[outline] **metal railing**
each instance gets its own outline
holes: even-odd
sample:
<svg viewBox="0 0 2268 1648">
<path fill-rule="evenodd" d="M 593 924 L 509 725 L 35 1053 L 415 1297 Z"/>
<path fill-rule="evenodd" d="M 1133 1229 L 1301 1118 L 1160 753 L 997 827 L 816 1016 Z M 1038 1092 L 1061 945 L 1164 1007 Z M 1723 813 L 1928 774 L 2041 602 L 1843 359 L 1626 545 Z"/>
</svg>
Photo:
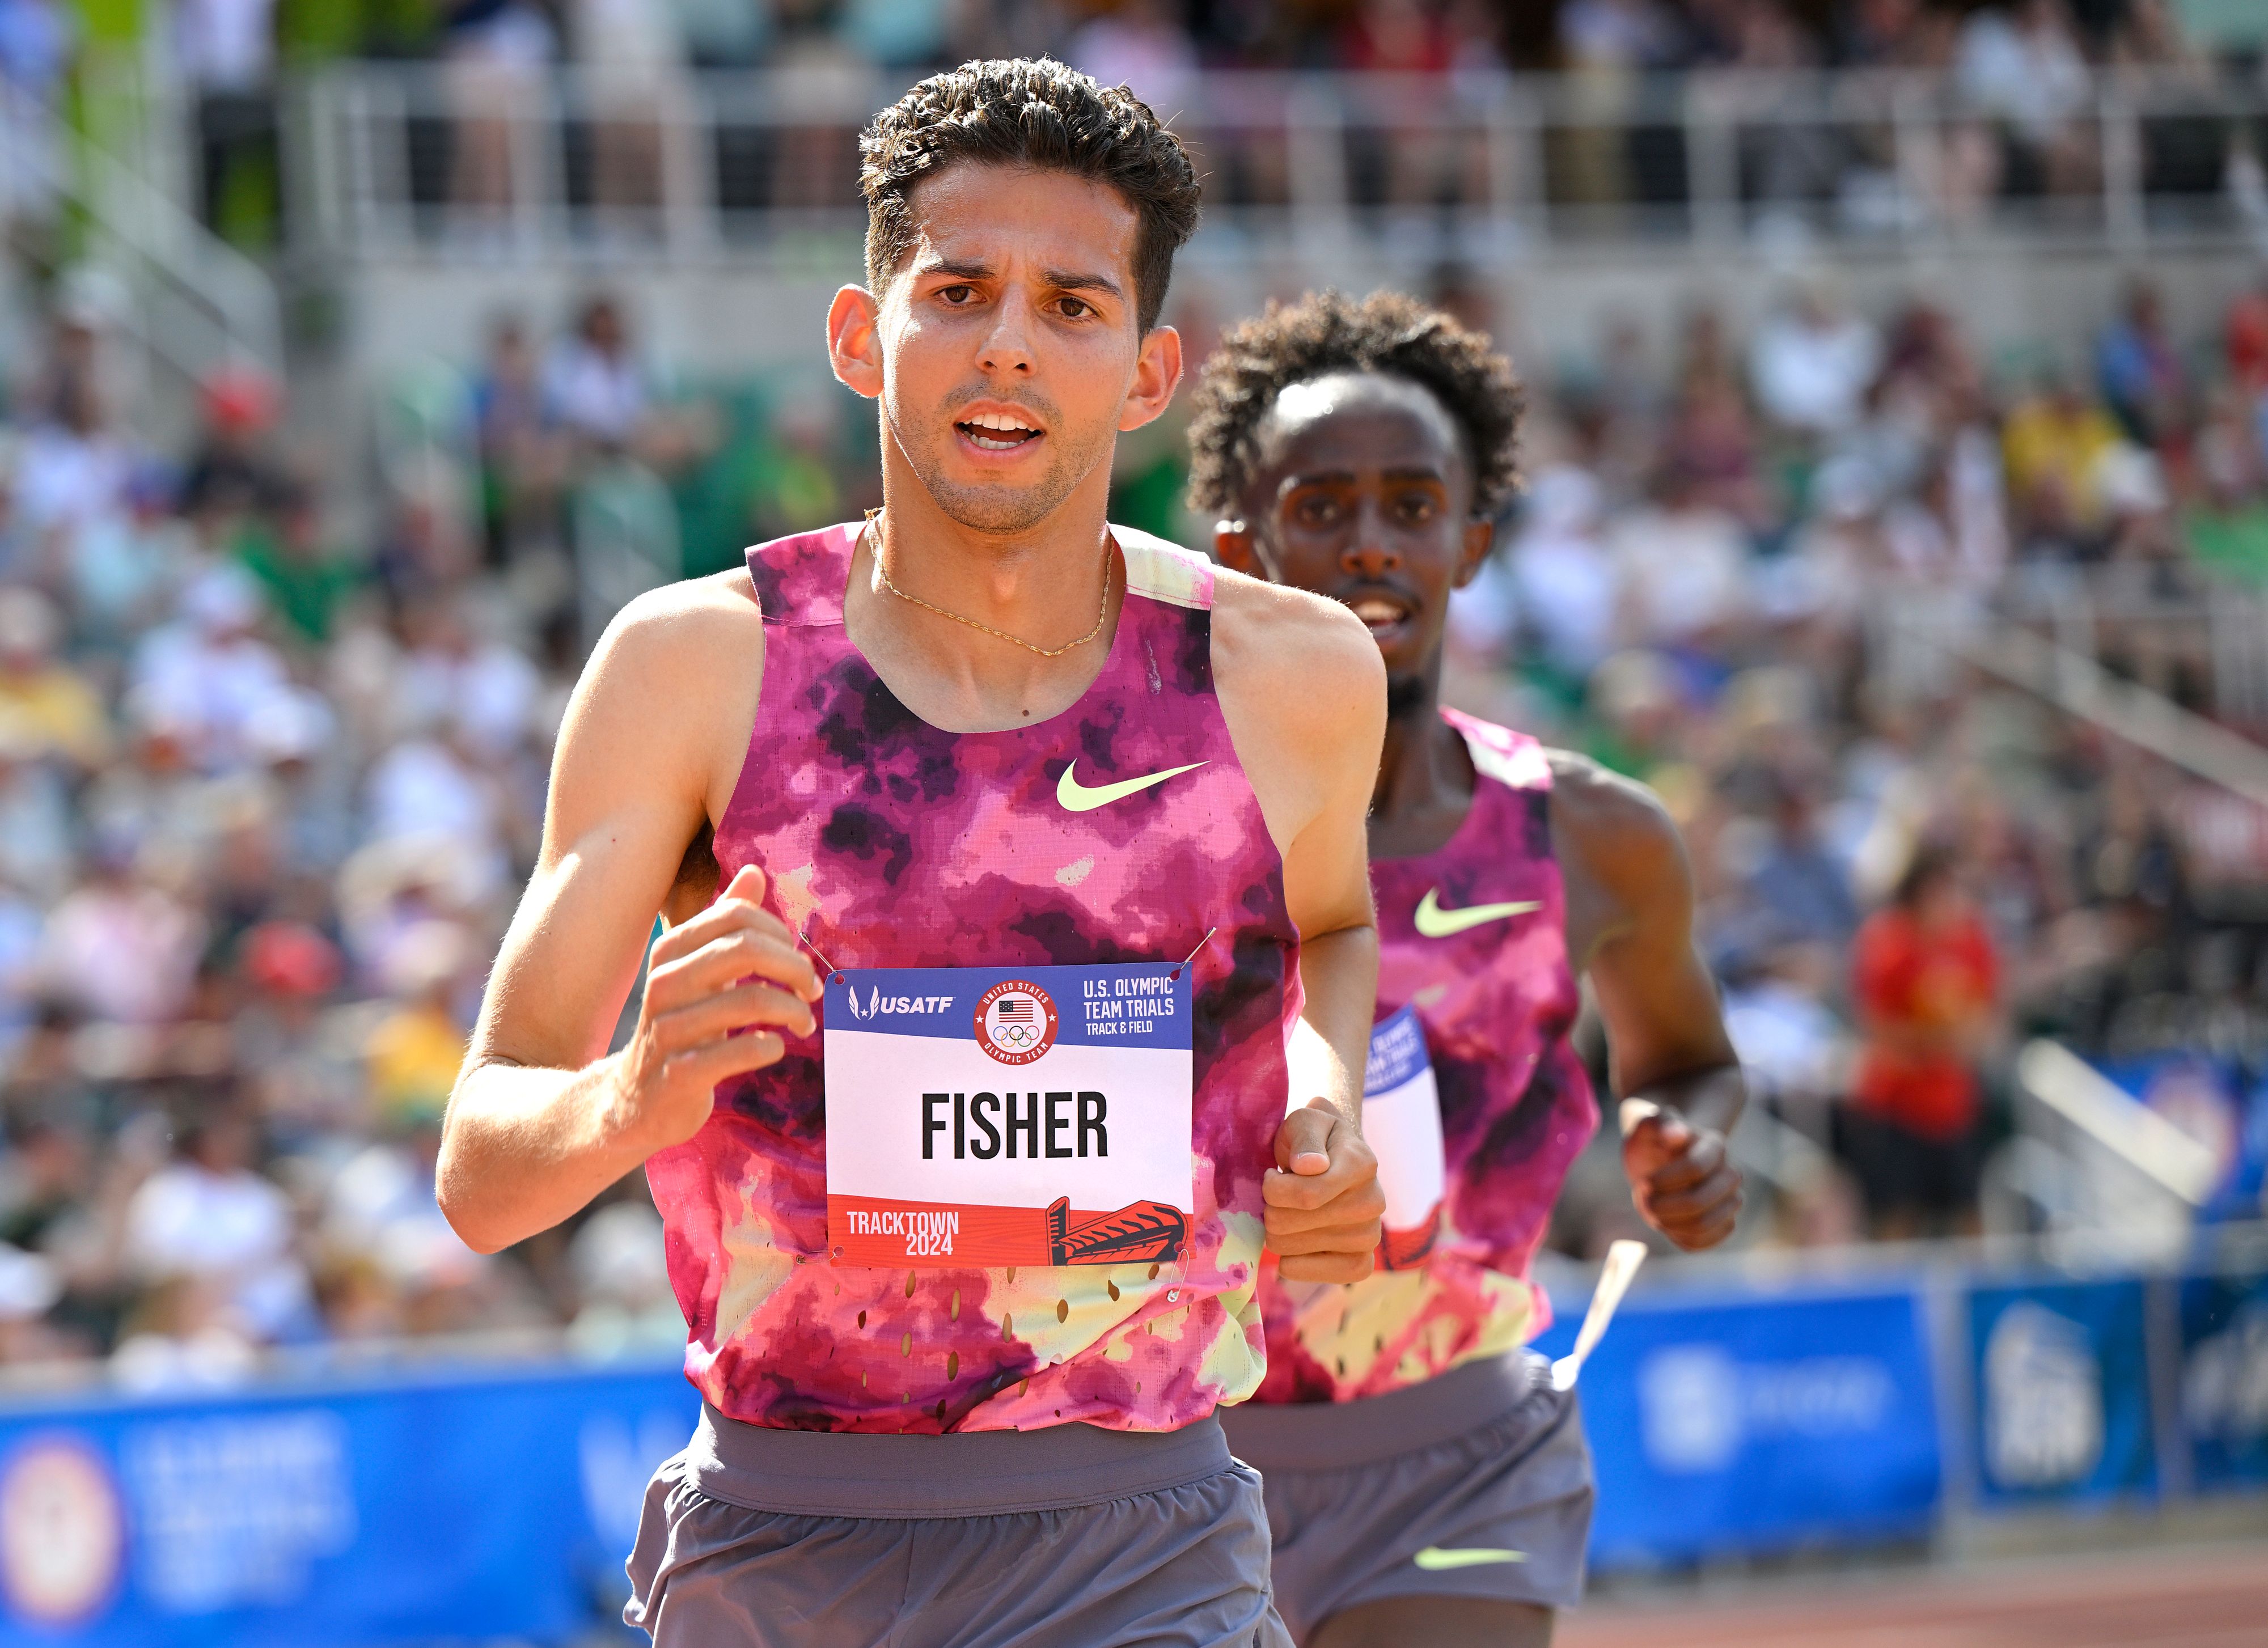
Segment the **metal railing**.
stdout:
<svg viewBox="0 0 2268 1648">
<path fill-rule="evenodd" d="M 1634 236 L 1705 246 L 1788 233 L 1904 246 L 1997 232 L 2073 238 L 2137 250 L 2165 237 L 2257 239 L 2268 231 L 2268 88 L 2162 71 L 2106 73 L 2058 120 L 2025 123 L 1970 101 L 1943 75 L 1715 72 L 1659 78 L 1469 74 L 1425 77 L 1225 72 L 1194 76 L 1160 99 L 1206 175 L 1208 220 L 1221 239 L 1329 245 L 1425 233 L 1475 254 Z M 296 242 L 330 254 L 743 256 L 858 231 L 856 133 L 899 85 L 864 70 L 520 75 L 449 65 L 361 63 L 333 66 L 295 81 L 287 101 Z"/>
<path fill-rule="evenodd" d="M 276 287 L 264 269 L 210 232 L 137 171 L 107 153 L 89 149 L 81 157 L 90 179 L 80 195 L 98 231 L 97 244 L 132 269 L 144 299 L 144 339 L 153 351 L 195 381 L 222 367 L 254 365 L 280 383 L 284 369 L 283 331 Z"/>
<path fill-rule="evenodd" d="M 2049 599 L 2012 579 L 1992 605 L 1906 590 L 1878 590 L 1867 614 L 1867 666 L 1872 683 L 1895 701 L 1941 699 L 1969 672 L 2018 690 L 2162 762 L 2164 815 L 2182 842 L 2187 898 L 2207 918 L 2249 923 L 2268 918 L 2262 887 L 2268 875 L 2268 598 L 2240 585 L 2198 579 L 2197 593 L 2152 598 L 2072 575 L 2051 581 Z"/>
<path fill-rule="evenodd" d="M 275 283 L 263 269 L 209 231 L 142 172 L 82 135 L 65 135 L 59 119 L 48 118 L 53 142 L 21 141 L 29 123 L 0 120 L 0 170 L 85 216 L 87 254 L 126 280 L 136 301 L 131 313 L 120 317 L 150 354 L 194 385 L 220 369 L 251 365 L 280 381 L 285 367 L 280 305 Z"/>
<path fill-rule="evenodd" d="M 2243 585 L 2192 573 L 2180 592 L 2162 593 L 2134 590 L 2130 582 L 2057 568 L 2062 577 L 2007 579 L 1987 607 L 1940 592 L 1886 586 L 1869 599 L 1870 666 L 1889 689 L 1904 695 L 1941 694 L 1965 664 L 2040 695 L 2226 788 L 2268 804 L 2268 750 L 2176 705 L 2175 696 L 2204 708 L 2216 721 L 2256 731 L 2268 729 L 2268 598 Z"/>
<path fill-rule="evenodd" d="M 2017 1107 L 2018 1134 L 1996 1165 L 2039 1206 L 2047 1228 L 2087 1235 L 2136 1255 L 2173 1259 L 2194 1241 L 2196 1215 L 2216 1190 L 2223 1166 L 2212 1149 L 2121 1089 L 2092 1065 L 2056 1041 L 2039 1038 L 2025 1045 L 2015 1062 L 2017 1088 L 2028 1103 Z"/>
</svg>

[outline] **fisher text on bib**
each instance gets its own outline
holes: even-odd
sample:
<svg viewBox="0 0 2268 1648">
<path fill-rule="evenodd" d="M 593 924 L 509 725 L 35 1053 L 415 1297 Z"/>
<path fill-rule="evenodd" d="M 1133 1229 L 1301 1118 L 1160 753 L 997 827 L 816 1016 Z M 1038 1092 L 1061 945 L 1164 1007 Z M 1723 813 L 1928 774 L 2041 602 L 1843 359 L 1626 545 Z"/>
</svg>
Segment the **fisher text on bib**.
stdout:
<svg viewBox="0 0 2268 1648">
<path fill-rule="evenodd" d="M 1446 1178 L 1445 1150 L 1437 1087 L 1422 1025 L 1413 1006 L 1405 1005 L 1373 1028 L 1366 1067 L 1362 1130 L 1378 1161 L 1378 1182 L 1386 1198 L 1384 1232 L 1379 1255 L 1381 1269 L 1409 1269 L 1424 1261 L 1438 1235 Z"/>
<path fill-rule="evenodd" d="M 829 974 L 824 996 L 824 1041 L 828 1250 L 836 1264 L 924 1268 L 1154 1262 L 1177 1254 L 1187 1239 L 1193 1201 L 1191 989 L 1188 968 L 1169 964 L 844 970 Z"/>
</svg>

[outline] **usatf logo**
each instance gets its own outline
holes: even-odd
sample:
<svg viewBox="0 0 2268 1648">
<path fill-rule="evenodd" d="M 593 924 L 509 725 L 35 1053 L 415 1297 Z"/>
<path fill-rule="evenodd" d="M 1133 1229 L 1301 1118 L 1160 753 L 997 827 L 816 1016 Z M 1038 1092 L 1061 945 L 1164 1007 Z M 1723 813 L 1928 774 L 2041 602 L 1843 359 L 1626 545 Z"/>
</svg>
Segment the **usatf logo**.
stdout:
<svg viewBox="0 0 2268 1648">
<path fill-rule="evenodd" d="M 938 1013 L 948 1011 L 953 1004 L 953 997 L 939 996 L 913 997 L 884 997 L 878 986 L 872 990 L 867 1002 L 862 1006 L 855 986 L 849 990 L 845 1001 L 852 1019 L 871 1019 L 887 1014 L 905 1015 Z"/>
<path fill-rule="evenodd" d="M 995 984 L 981 997 L 974 1017 L 976 1043 L 993 1058 L 1011 1066 L 1027 1064 L 1043 1056 L 1056 1041 L 1058 1027 L 1057 1010 L 1050 996 L 1037 984 L 1010 979 Z"/>
</svg>

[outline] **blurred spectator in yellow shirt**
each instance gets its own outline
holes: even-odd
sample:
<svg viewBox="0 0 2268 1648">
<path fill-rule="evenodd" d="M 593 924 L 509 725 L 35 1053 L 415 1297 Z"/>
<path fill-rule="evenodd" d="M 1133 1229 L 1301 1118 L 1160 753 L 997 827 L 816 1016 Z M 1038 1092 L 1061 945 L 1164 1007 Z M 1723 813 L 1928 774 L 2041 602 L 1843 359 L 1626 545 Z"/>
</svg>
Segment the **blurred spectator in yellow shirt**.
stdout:
<svg viewBox="0 0 2268 1648">
<path fill-rule="evenodd" d="M 409 1124 L 437 1120 L 445 1108 L 466 1052 L 468 1038 L 453 1009 L 453 999 L 470 954 L 467 936 L 454 923 L 433 919 L 404 936 L 390 958 L 391 991 L 400 1004 L 375 1025 L 365 1048 L 375 1115 L 391 1124 Z"/>
<path fill-rule="evenodd" d="M 18 587 L 0 590 L 0 733 L 11 748 L 30 758 L 59 757 L 83 769 L 93 769 L 107 757 L 113 741 L 101 699 L 93 686 L 55 656 L 62 625 L 55 607 L 39 592 Z"/>
<path fill-rule="evenodd" d="M 2003 453 L 2012 495 L 2027 515 L 2066 521 L 2085 532 L 2100 526 L 2105 511 L 2100 475 L 2104 457 L 2124 438 L 2111 415 L 2068 377 L 2059 376 L 2012 409 L 2003 430 Z"/>
</svg>

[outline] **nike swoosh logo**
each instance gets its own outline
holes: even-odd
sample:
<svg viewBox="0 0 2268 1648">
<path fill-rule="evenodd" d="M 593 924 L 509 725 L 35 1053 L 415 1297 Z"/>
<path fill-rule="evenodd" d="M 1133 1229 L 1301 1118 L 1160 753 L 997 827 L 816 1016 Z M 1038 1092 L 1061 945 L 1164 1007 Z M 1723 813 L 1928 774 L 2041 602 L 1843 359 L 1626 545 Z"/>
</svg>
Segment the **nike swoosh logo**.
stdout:
<svg viewBox="0 0 2268 1648">
<path fill-rule="evenodd" d="M 1441 938 L 1457 935 L 1484 923 L 1535 911 L 1542 908 L 1540 901 L 1515 901 L 1483 904 L 1455 910 L 1441 910 L 1438 902 L 1438 888 L 1429 889 L 1415 911 L 1414 923 L 1418 935 L 1430 938 Z"/>
<path fill-rule="evenodd" d="M 1081 784 L 1075 777 L 1076 760 L 1062 772 L 1056 797 L 1064 809 L 1077 813 L 1090 811 L 1116 801 L 1208 763 L 1199 761 L 1126 780 L 1094 787 Z"/>
<path fill-rule="evenodd" d="M 1488 1548 L 1446 1549 L 1430 1546 L 1418 1552 L 1413 1560 L 1418 1568 L 1429 1571 L 1441 1571 L 1481 1565 L 1524 1562 L 1528 1559 L 1526 1552 L 1512 1549 Z"/>
</svg>

